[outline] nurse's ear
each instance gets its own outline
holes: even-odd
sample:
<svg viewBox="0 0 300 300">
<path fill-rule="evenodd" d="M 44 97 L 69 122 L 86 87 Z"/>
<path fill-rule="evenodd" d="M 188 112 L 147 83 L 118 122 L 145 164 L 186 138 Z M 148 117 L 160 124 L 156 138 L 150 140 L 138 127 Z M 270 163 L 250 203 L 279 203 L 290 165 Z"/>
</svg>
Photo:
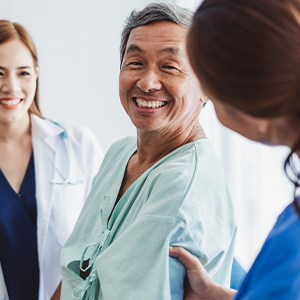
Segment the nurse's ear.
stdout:
<svg viewBox="0 0 300 300">
<path fill-rule="evenodd" d="M 263 119 L 259 119 L 261 120 L 256 121 L 256 124 L 258 129 L 261 134 L 267 134 L 270 128 L 270 124 L 269 120 Z"/>
</svg>

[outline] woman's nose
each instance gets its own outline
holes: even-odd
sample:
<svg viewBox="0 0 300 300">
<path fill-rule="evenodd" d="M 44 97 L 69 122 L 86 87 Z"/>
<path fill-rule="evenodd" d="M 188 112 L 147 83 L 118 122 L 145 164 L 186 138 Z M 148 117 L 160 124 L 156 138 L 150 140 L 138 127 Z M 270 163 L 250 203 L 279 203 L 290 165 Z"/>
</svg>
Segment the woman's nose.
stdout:
<svg viewBox="0 0 300 300">
<path fill-rule="evenodd" d="M 140 79 L 138 80 L 137 85 L 143 92 L 151 92 L 159 90 L 162 88 L 162 84 L 160 80 L 159 73 L 158 75 L 155 71 L 150 69 L 142 75 Z"/>
<path fill-rule="evenodd" d="M 2 92 L 12 95 L 14 95 L 22 90 L 21 89 L 21 88 L 19 80 L 14 76 L 7 76 L 3 81 L 2 87 L 1 88 Z"/>
</svg>

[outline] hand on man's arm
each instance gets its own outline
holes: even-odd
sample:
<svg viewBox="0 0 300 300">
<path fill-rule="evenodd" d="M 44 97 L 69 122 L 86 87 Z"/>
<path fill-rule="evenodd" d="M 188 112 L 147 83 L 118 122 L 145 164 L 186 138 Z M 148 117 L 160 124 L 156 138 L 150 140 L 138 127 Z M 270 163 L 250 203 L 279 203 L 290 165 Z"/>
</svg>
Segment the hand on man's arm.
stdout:
<svg viewBox="0 0 300 300">
<path fill-rule="evenodd" d="M 184 249 L 180 247 L 170 247 L 170 256 L 175 257 L 185 266 L 186 270 L 186 277 L 184 285 L 184 300 L 230 300 L 238 292 L 235 290 L 223 287 L 213 282 L 208 275 L 205 269 L 200 262 L 199 259 Z"/>
</svg>

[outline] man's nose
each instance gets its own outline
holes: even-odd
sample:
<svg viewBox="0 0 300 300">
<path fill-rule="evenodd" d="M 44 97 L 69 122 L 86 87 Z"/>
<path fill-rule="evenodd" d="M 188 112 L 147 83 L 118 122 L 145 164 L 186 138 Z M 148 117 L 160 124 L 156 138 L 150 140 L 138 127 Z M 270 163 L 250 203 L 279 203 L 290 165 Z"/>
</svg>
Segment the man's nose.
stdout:
<svg viewBox="0 0 300 300">
<path fill-rule="evenodd" d="M 10 75 L 5 78 L 4 77 L 3 83 L 1 88 L 2 92 L 12 95 L 14 95 L 22 90 L 21 89 L 21 88 L 19 80 L 15 76 L 11 75 Z"/>
<path fill-rule="evenodd" d="M 149 69 L 141 76 L 142 77 L 138 80 L 137 85 L 140 89 L 141 90 L 146 93 L 149 92 L 151 92 L 159 90 L 162 88 L 162 84 L 160 80 L 160 77 L 157 71 L 153 69 Z"/>
</svg>

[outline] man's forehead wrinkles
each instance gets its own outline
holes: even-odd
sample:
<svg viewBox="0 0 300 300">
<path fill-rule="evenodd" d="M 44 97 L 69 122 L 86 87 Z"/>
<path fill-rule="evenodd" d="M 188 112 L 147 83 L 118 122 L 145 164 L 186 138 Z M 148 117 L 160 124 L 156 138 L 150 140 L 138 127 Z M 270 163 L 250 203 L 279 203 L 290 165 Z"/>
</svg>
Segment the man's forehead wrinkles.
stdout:
<svg viewBox="0 0 300 300">
<path fill-rule="evenodd" d="M 162 47 L 162 49 L 157 49 L 156 51 L 161 54 L 165 53 L 174 55 L 176 56 L 181 54 L 185 52 L 184 51 L 182 48 L 182 47 L 175 45 L 177 46 L 172 46 Z M 150 47 L 146 47 L 144 51 L 143 46 L 135 44 L 130 44 L 126 50 L 126 54 L 128 53 L 137 52 L 142 53 L 146 52 L 149 48 Z"/>
</svg>

